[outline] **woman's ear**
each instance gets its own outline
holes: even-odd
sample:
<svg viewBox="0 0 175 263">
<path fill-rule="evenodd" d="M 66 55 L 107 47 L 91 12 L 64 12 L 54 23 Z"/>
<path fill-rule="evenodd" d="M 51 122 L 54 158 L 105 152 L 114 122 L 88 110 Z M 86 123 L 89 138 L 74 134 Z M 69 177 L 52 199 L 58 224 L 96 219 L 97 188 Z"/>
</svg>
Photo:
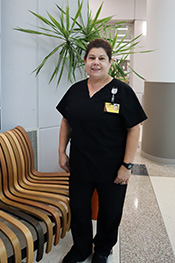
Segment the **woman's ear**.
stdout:
<svg viewBox="0 0 175 263">
<path fill-rule="evenodd" d="M 110 62 L 109 60 L 110 66 L 111 67 L 113 60 L 113 58 L 111 58 Z"/>
</svg>

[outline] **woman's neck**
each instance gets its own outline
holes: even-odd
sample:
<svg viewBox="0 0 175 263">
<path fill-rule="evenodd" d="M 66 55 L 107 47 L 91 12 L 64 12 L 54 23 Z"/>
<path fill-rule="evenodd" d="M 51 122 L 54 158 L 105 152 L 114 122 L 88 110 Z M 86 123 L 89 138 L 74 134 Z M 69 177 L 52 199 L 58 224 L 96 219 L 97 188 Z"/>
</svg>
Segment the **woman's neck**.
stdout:
<svg viewBox="0 0 175 263">
<path fill-rule="evenodd" d="M 91 97 L 102 88 L 107 84 L 113 79 L 111 76 L 107 75 L 107 77 L 102 79 L 98 79 L 90 78 L 88 80 L 88 86 L 90 97 Z"/>
</svg>

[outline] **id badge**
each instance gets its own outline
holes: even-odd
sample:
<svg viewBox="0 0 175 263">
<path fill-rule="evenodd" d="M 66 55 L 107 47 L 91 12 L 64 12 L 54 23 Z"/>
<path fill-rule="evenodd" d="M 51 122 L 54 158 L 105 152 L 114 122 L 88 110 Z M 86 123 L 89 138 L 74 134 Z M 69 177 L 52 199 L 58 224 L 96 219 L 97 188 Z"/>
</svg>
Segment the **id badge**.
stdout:
<svg viewBox="0 0 175 263">
<path fill-rule="evenodd" d="M 117 103 L 112 104 L 108 102 L 105 102 L 104 111 L 106 112 L 119 114 L 120 106 L 120 104 L 115 104 Z"/>
</svg>

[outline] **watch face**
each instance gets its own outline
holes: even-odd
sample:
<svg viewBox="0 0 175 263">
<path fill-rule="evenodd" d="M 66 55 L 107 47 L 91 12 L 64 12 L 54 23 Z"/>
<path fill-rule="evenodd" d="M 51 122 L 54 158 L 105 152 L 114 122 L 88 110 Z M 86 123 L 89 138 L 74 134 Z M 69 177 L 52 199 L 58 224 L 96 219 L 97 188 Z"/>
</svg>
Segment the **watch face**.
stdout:
<svg viewBox="0 0 175 263">
<path fill-rule="evenodd" d="M 129 170 L 133 168 L 134 164 L 130 163 L 126 164 L 128 163 L 123 162 L 123 165 Z"/>
<path fill-rule="evenodd" d="M 133 165 L 132 164 L 128 164 L 128 169 L 132 169 Z"/>
</svg>

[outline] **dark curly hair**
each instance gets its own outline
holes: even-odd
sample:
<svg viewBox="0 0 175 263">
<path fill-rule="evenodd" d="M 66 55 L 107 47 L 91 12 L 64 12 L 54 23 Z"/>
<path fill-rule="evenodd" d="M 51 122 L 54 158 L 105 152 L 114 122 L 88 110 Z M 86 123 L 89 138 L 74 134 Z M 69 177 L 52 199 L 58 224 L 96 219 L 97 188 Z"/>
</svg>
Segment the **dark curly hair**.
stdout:
<svg viewBox="0 0 175 263">
<path fill-rule="evenodd" d="M 109 59 L 109 61 L 111 60 L 112 56 L 112 47 L 109 42 L 104 39 L 100 38 L 97 38 L 95 39 L 90 42 L 89 43 L 87 46 L 85 53 L 84 59 L 86 60 L 86 59 L 88 55 L 88 54 L 92 48 L 103 48 L 105 51 Z"/>
</svg>

